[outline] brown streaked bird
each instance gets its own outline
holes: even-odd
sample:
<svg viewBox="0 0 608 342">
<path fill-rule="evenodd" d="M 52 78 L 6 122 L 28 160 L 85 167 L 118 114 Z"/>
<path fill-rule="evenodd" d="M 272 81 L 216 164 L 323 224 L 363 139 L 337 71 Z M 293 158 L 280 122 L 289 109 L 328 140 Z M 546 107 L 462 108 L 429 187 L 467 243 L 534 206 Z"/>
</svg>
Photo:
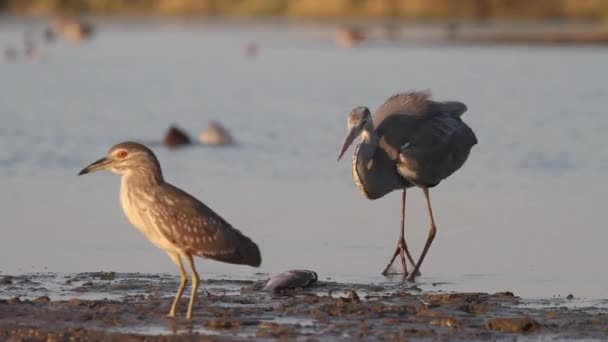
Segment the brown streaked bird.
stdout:
<svg viewBox="0 0 608 342">
<path fill-rule="evenodd" d="M 159 162 L 153 152 L 145 146 L 134 142 L 125 142 L 113 146 L 105 156 L 82 170 L 79 175 L 101 170 L 108 170 L 121 176 L 120 199 L 121 206 L 129 222 L 149 239 L 154 245 L 167 253 L 170 258 L 179 268 L 181 280 L 177 293 L 170 310 L 168 316 L 175 317 L 177 307 L 186 285 L 188 276 L 182 264 L 182 259 L 187 262 L 192 272 L 192 288 L 186 318 L 190 319 L 199 283 L 199 276 L 195 268 L 194 256 L 235 264 L 247 265 L 257 267 L 261 264 L 261 256 L 257 245 L 249 238 L 233 227 L 220 216 L 200 201 L 164 180 Z"/>
<path fill-rule="evenodd" d="M 401 228 L 396 250 L 383 272 L 385 276 L 399 254 L 404 275 L 408 275 L 405 255 L 415 267 L 408 277 L 412 282 L 419 273 L 419 269 L 437 233 L 429 196 L 429 188 L 434 187 L 461 167 L 468 158 L 471 148 L 477 144 L 477 139 L 471 128 L 462 121 L 460 117 L 468 108 L 463 103 L 454 101 L 441 102 L 431 101 L 429 92 L 407 92 L 394 95 L 387 99 L 372 116 L 368 107 L 355 107 L 348 116 L 348 134 L 338 157 L 338 161 L 357 137 L 361 135 L 361 142 L 357 146 L 352 159 L 352 176 L 357 187 L 368 199 L 377 199 L 395 190 L 402 189 Z M 430 222 L 429 233 L 419 260 L 415 263 L 409 252 L 404 234 L 406 189 L 414 186 L 421 187 L 425 196 Z"/>
</svg>

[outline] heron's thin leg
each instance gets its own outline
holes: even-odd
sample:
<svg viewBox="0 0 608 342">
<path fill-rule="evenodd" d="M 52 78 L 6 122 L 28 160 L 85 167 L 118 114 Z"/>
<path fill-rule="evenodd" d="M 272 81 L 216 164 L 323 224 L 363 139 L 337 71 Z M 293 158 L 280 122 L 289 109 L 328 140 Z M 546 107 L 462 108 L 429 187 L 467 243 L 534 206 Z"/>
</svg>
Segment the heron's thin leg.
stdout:
<svg viewBox="0 0 608 342">
<path fill-rule="evenodd" d="M 394 261 L 399 254 L 401 256 L 401 260 L 403 272 L 404 276 L 408 274 L 405 258 L 406 255 L 412 265 L 416 265 L 412 258 L 406 243 L 404 231 L 405 227 L 405 217 L 406 195 L 406 189 L 403 189 L 402 197 L 401 218 L 401 224 L 400 237 L 398 241 L 397 247 L 394 254 L 389 263 L 382 273 L 383 275 L 387 274 Z"/>
<path fill-rule="evenodd" d="M 405 221 L 405 208 L 406 192 L 405 188 L 402 192 L 402 197 L 401 218 L 401 222 L 400 239 L 397 248 L 399 251 L 402 268 L 403 274 L 406 275 L 408 274 L 407 269 L 407 265 L 405 259 L 405 251 L 407 248 L 404 237 Z"/>
<path fill-rule="evenodd" d="M 180 273 L 180 284 L 176 295 L 170 310 L 168 317 L 175 317 L 176 311 L 178 305 L 184 290 L 187 283 L 188 275 L 185 270 L 182 263 L 180 256 L 177 254 L 167 253 L 173 262 L 179 267 Z"/>
<path fill-rule="evenodd" d="M 405 215 L 406 193 L 406 189 L 403 189 L 402 197 L 401 220 L 401 234 L 400 238 L 401 250 L 401 260 L 404 272 L 407 276 L 407 267 L 405 261 L 404 254 L 406 255 L 413 267 L 415 264 L 407 246 L 405 238 Z"/>
<path fill-rule="evenodd" d="M 436 228 L 434 220 L 430 201 L 429 192 L 428 188 L 423 188 L 423 190 L 427 204 L 428 212 L 430 219 L 430 227 L 426 243 L 423 250 L 419 260 L 410 276 L 407 280 L 414 281 L 416 276 L 427 253 L 435 237 L 436 233 Z"/>
<path fill-rule="evenodd" d="M 405 262 L 404 253 L 413 267 L 415 267 L 416 264 L 413 259 L 408 248 L 407 243 L 405 237 L 405 213 L 406 193 L 406 189 L 403 189 L 402 199 L 401 220 L 401 235 L 400 239 L 401 253 L 401 260 L 403 267 L 404 271 L 404 275 L 408 275 L 407 268 Z M 417 275 L 420 275 L 419 271 Z"/>
<path fill-rule="evenodd" d="M 186 257 L 186 259 L 192 271 L 192 284 L 191 295 L 186 316 L 187 320 L 192 318 L 192 310 L 194 303 L 196 299 L 196 295 L 199 284 L 199 276 L 195 268 L 194 259 L 193 261 L 192 255 L 188 254 Z"/>
<path fill-rule="evenodd" d="M 402 202 L 402 208 L 401 215 L 402 213 L 401 222 L 401 237 L 398 241 L 397 247 L 393 255 L 385 269 L 384 269 L 382 273 L 383 275 L 387 275 L 390 268 L 394 262 L 397 256 L 401 253 L 403 253 L 403 251 L 401 247 L 401 239 L 403 238 L 404 228 L 404 224 L 405 202 L 405 190 L 406 192 L 405 188 L 403 191 Z M 404 269 L 404 275 L 407 275 L 407 270 L 405 266 Z M 404 265 L 403 262 L 402 265 Z"/>
</svg>

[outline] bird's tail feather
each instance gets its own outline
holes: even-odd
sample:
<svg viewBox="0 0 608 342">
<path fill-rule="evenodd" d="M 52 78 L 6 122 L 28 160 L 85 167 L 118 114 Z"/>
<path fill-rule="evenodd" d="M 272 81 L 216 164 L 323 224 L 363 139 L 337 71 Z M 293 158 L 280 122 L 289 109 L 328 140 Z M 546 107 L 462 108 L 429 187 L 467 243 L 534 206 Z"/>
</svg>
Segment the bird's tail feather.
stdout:
<svg viewBox="0 0 608 342">
<path fill-rule="evenodd" d="M 230 253 L 212 253 L 205 254 L 202 256 L 212 259 L 233 264 L 246 265 L 254 267 L 259 267 L 262 261 L 260 251 L 256 243 L 236 229 L 234 229 L 235 239 L 234 238 L 235 246 Z"/>
</svg>

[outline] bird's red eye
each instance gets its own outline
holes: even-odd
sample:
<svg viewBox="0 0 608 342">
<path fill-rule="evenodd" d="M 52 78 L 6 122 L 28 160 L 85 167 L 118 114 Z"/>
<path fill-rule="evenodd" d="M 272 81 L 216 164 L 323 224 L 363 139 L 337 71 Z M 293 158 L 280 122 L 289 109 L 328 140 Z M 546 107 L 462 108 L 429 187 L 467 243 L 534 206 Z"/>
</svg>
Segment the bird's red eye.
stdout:
<svg viewBox="0 0 608 342">
<path fill-rule="evenodd" d="M 120 158 L 124 158 L 129 154 L 126 151 L 122 150 L 123 151 L 119 151 L 117 154 L 118 157 Z"/>
</svg>

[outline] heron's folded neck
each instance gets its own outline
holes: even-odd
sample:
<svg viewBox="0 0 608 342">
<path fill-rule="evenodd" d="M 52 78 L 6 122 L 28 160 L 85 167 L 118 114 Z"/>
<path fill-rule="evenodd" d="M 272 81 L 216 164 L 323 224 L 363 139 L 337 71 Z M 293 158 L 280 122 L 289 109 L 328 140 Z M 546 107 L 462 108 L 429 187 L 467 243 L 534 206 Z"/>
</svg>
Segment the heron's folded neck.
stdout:
<svg viewBox="0 0 608 342">
<path fill-rule="evenodd" d="M 378 143 L 378 136 L 374 130 L 372 126 L 365 126 L 361 132 L 361 142 L 375 147 Z"/>
<path fill-rule="evenodd" d="M 361 142 L 359 151 L 360 155 L 361 161 L 367 161 L 372 158 L 375 152 L 378 145 L 378 141 L 377 134 L 371 129 L 366 127 L 362 130 L 361 135 Z"/>
</svg>

